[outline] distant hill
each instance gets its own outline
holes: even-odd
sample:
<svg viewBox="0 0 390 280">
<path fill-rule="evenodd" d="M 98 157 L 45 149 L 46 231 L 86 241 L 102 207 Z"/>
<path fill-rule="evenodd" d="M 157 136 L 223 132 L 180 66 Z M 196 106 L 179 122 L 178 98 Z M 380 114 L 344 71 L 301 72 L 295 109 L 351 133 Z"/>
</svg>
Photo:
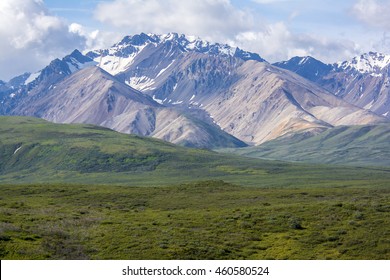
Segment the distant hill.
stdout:
<svg viewBox="0 0 390 280">
<path fill-rule="evenodd" d="M 390 166 L 390 124 L 382 124 L 380 125 L 350 126 L 342 126 L 333 128 L 314 136 L 309 133 L 303 133 L 279 138 L 265 143 L 257 147 L 231 150 L 238 154 L 251 157 L 315 163 L 328 164 L 368 165 L 383 166 Z"/>
<path fill-rule="evenodd" d="M 289 186 L 292 181 L 300 186 L 321 184 L 330 178 L 329 174 L 339 180 L 338 184 L 351 179 L 360 180 L 364 184 L 368 179 L 368 173 L 377 178 L 382 178 L 390 175 L 382 170 L 325 166 L 326 167 L 248 158 L 235 155 L 223 154 L 200 149 L 194 149 L 177 146 L 160 140 L 119 133 L 106 128 L 83 124 L 55 124 L 39 119 L 27 117 L 0 117 L 0 184 L 34 184 L 38 183 L 49 184 L 56 183 L 99 184 L 114 184 L 138 186 L 157 186 L 207 180 L 221 180 L 246 186 Z"/>
<path fill-rule="evenodd" d="M 29 183 L 42 182 L 46 183 L 61 182 L 106 184 L 121 183 L 133 185 L 144 184 L 161 185 L 172 182 L 183 182 L 219 178 L 236 174 L 246 175 L 245 168 L 258 169 L 258 173 L 262 175 L 267 173 L 274 168 L 279 169 L 286 164 L 276 163 L 272 164 L 262 161 L 243 158 L 235 156 L 221 155 L 211 151 L 181 147 L 157 139 L 119 133 L 107 128 L 84 124 L 54 124 L 41 119 L 26 117 L 0 117 L 0 183 Z"/>
</svg>

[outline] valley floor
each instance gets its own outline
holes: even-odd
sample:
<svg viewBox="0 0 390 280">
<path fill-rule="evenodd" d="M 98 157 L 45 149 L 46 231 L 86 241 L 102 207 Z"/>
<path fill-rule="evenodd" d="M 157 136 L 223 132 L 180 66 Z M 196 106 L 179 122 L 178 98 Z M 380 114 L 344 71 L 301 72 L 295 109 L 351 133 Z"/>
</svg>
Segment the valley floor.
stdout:
<svg viewBox="0 0 390 280">
<path fill-rule="evenodd" d="M 288 188 L 278 187 L 267 188 L 243 187 L 219 181 L 206 181 L 166 187 L 141 187 L 74 185 L 0 185 L 0 259 L 386 259 L 390 259 L 390 191 L 388 181 L 368 186 L 292 187 Z"/>
</svg>

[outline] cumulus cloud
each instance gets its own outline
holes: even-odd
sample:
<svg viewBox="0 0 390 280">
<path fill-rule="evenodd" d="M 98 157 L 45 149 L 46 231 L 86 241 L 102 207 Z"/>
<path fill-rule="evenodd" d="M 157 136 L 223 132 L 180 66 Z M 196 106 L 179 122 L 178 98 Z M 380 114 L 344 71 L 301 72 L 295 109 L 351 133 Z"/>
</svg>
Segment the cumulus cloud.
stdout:
<svg viewBox="0 0 390 280">
<path fill-rule="evenodd" d="M 66 23 L 61 19 L 51 15 L 46 9 L 42 0 L 1 0 L 0 5 L 0 34 L 1 38 L 0 45 L 0 64 L 8 67 L 0 67 L 0 78 L 4 79 L 8 79 L 25 71 L 35 71 L 46 64 L 52 59 L 66 53 L 75 48 L 79 48 L 84 49 L 86 38 L 75 30 L 70 29 Z"/>
<path fill-rule="evenodd" d="M 116 0 L 112 2 L 102 3 L 96 8 L 95 17 L 102 22 L 107 23 L 120 28 L 125 28 L 133 33 L 143 32 L 162 33 L 175 32 L 201 36 L 202 38 L 214 40 L 226 40 L 235 36 L 235 34 L 246 31 L 262 24 L 261 20 L 255 17 L 251 12 L 234 7 L 229 0 L 200 0 L 194 1 L 172 0 L 163 1 L 153 0 Z"/>
<path fill-rule="evenodd" d="M 8 65 L 0 68 L 0 79 L 8 79 L 25 71 L 35 71 L 45 66 L 50 60 L 67 54 L 75 48 L 82 50 L 90 49 L 105 48 L 117 41 L 123 36 L 143 32 L 162 33 L 175 32 L 191 35 L 195 35 L 212 42 L 228 43 L 241 48 L 258 53 L 270 62 L 284 60 L 296 55 L 311 55 L 328 62 L 350 57 L 359 53 L 359 46 L 347 40 L 333 39 L 314 35 L 297 33 L 291 30 L 290 23 L 298 15 L 293 13 L 285 22 L 267 22 L 261 14 L 261 10 L 252 10 L 233 5 L 231 0 L 201 0 L 193 1 L 171 0 L 162 1 L 156 0 L 121 0 L 103 1 L 97 4 L 93 17 L 106 25 L 106 32 L 87 28 L 77 23 L 68 24 L 62 19 L 52 15 L 46 9 L 42 0 L 0 0 L 0 35 L 2 39 L 0 43 L 0 65 Z M 368 22 L 370 18 L 376 17 L 376 25 L 387 26 L 386 12 L 382 18 L 378 11 L 379 0 L 370 0 L 366 1 L 358 1 L 354 7 L 354 13 L 360 20 Z M 269 3 L 289 0 L 252 0 L 259 3 Z"/>
<path fill-rule="evenodd" d="M 281 2 L 287 2 L 292 0 L 251 0 L 254 2 L 261 4 L 269 4 Z"/>
<path fill-rule="evenodd" d="M 84 26 L 80 24 L 76 23 L 69 24 L 69 32 L 76 34 L 81 37 L 86 39 L 85 40 L 84 50 L 87 51 L 105 48 L 108 46 L 113 44 L 123 38 L 119 33 L 110 31 L 103 31 L 96 29 L 90 30 Z"/>
<path fill-rule="evenodd" d="M 162 33 L 175 32 L 199 36 L 204 39 L 216 42 L 225 42 L 244 49 L 258 53 L 270 62 L 283 60 L 296 56 L 312 55 L 327 62 L 331 62 L 358 54 L 358 46 L 350 41 L 324 38 L 306 34 L 297 34 L 290 30 L 285 22 L 267 23 L 262 16 L 254 11 L 233 6 L 230 0 L 203 0 L 193 1 L 171 0 L 164 1 L 150 0 L 115 0 L 111 2 L 104 2 L 98 5 L 94 15 L 96 19 L 132 34 L 143 32 Z M 270 3 L 290 0 L 252 0 L 259 3 Z M 297 14 L 293 14 L 287 21 L 293 20 Z"/>
<path fill-rule="evenodd" d="M 390 16 L 389 18 L 390 10 L 390 0 L 358 0 L 355 4 L 352 9 L 352 13 L 361 21 L 371 26 L 378 27 L 385 29 L 390 28 Z"/>
<path fill-rule="evenodd" d="M 365 40 L 364 44 L 366 47 L 365 52 L 373 50 L 385 53 L 390 53 L 390 36 L 388 31 L 390 27 L 390 0 L 357 0 L 353 6 L 351 10 L 351 14 L 362 23 L 366 28 L 366 36 L 364 36 Z"/>
<path fill-rule="evenodd" d="M 293 34 L 288 28 L 285 23 L 279 22 L 274 24 L 270 24 L 264 31 L 256 32 L 246 32 L 238 34 L 235 39 L 237 45 L 245 46 L 248 50 L 261 53 L 260 54 L 271 62 L 274 62 L 288 59 L 295 56 L 312 56 L 325 62 L 332 63 L 355 55 L 359 53 L 360 49 L 358 45 L 351 41 L 345 40 L 334 40 L 318 36 L 306 34 Z"/>
</svg>

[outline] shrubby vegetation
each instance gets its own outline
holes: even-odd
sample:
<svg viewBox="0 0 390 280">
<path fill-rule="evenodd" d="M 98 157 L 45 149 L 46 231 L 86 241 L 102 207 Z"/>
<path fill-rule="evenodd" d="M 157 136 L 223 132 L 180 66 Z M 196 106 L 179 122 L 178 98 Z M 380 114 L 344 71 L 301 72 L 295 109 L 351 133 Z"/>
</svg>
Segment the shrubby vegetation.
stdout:
<svg viewBox="0 0 390 280">
<path fill-rule="evenodd" d="M 0 254 L 2 259 L 390 259 L 390 191 L 387 187 L 375 188 L 335 187 L 325 188 L 255 188 L 241 187 L 220 181 L 207 181 L 197 183 L 155 188 L 114 186 L 58 185 L 2 186 L 0 192 Z"/>
<path fill-rule="evenodd" d="M 0 258 L 5 259 L 390 259 L 390 169 L 383 167 L 353 167 L 310 165 L 253 159 L 179 147 L 161 141 L 116 133 L 107 129 L 86 125 L 57 125 L 31 118 L 8 118 L 0 117 Z"/>
</svg>

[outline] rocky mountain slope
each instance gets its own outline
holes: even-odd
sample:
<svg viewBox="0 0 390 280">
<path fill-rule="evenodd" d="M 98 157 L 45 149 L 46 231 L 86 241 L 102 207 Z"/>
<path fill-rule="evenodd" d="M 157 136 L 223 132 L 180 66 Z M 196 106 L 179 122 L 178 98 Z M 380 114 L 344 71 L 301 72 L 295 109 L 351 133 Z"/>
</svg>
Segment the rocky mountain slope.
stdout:
<svg viewBox="0 0 390 280">
<path fill-rule="evenodd" d="M 127 76 L 133 78 L 136 76 L 133 72 L 137 69 L 138 78 L 142 77 L 146 77 L 150 79 L 162 74 L 161 70 L 167 70 L 168 66 L 180 55 L 186 53 L 199 53 L 217 56 L 238 58 L 244 60 L 255 60 L 261 62 L 266 61 L 257 54 L 244 51 L 238 48 L 234 48 L 228 45 L 217 43 L 213 44 L 196 37 L 190 36 L 180 35 L 176 33 L 172 33 L 161 35 L 141 33 L 137 35 L 124 37 L 120 42 L 107 49 L 97 50 L 85 54 L 101 66 L 100 67 L 114 75 L 122 73 L 122 77 L 125 81 Z M 150 70 L 153 69 L 154 71 L 146 73 L 142 73 L 142 69 L 146 67 Z M 142 76 L 143 74 L 147 74 L 147 76 Z M 135 82 L 131 85 L 137 85 Z"/>
<path fill-rule="evenodd" d="M 3 93 L 0 109 L 2 114 L 35 116 L 56 122 L 76 123 L 88 123 L 105 126 L 122 132 L 155 137 L 179 144 L 206 148 L 240 146 L 247 144 L 257 145 L 284 135 L 305 131 L 315 134 L 339 125 L 374 124 L 386 122 L 385 118 L 350 104 L 331 94 L 322 87 L 294 73 L 269 64 L 258 55 L 225 45 L 208 43 L 199 39 L 173 33 L 165 35 L 143 34 L 125 37 L 122 41 L 108 49 L 93 51 L 84 56 L 77 51 L 62 59 L 55 60 L 47 67 L 35 74 L 26 74 L 13 80 L 12 91 Z M 310 64 L 314 70 L 321 63 L 311 58 L 297 62 L 303 67 Z M 329 69 L 325 67 L 313 77 L 322 77 Z"/>
<path fill-rule="evenodd" d="M 312 58 L 304 57 L 297 57 L 287 61 L 275 64 L 276 66 L 293 71 L 325 88 L 337 96 L 342 98 L 346 101 L 359 107 L 376 113 L 390 119 L 390 56 L 374 52 L 370 52 L 354 58 L 350 61 L 336 63 L 331 66 L 318 61 L 314 64 Z"/>
<path fill-rule="evenodd" d="M 333 69 L 332 65 L 326 64 L 312 57 L 308 56 L 306 57 L 294 57 L 287 61 L 277 62 L 273 64 L 273 65 L 293 72 L 311 81 L 316 82 L 321 79 L 332 71 Z"/>
<path fill-rule="evenodd" d="M 51 90 L 56 87 L 56 83 L 60 82 L 66 77 L 86 67 L 92 66 L 96 64 L 93 60 L 83 55 L 77 50 L 62 59 L 55 59 L 47 66 L 41 70 L 35 73 L 26 73 L 12 79 L 6 84 L 7 90 L 3 92 L 0 109 L 0 114 L 7 115 L 12 114 L 13 110 L 19 106 L 21 102 L 27 98 L 31 102 L 34 100 L 38 100 L 43 96 L 44 96 Z"/>
<path fill-rule="evenodd" d="M 305 130 L 315 133 L 334 126 L 373 123 L 384 121 L 372 113 L 362 110 L 339 99 L 321 88 L 302 78 L 287 71 L 283 71 L 270 65 L 253 62 L 247 62 L 238 69 L 241 76 L 227 91 L 217 96 L 206 108 L 224 130 L 249 143 L 257 145 L 280 136 Z"/>
<path fill-rule="evenodd" d="M 221 48 L 220 44 L 214 45 L 200 41 L 193 43 L 184 36 L 173 34 L 162 36 L 142 34 L 138 36 L 127 37 L 111 48 L 87 54 L 119 79 L 152 97 L 155 101 L 168 106 L 195 107 L 205 112 L 225 131 L 250 144 L 258 144 L 284 134 L 305 129 L 316 131 L 339 125 L 374 123 L 384 120 L 371 113 L 365 112 L 335 98 L 319 87 L 301 79 L 289 72 L 279 70 L 255 55 L 248 53 L 244 56 L 228 47 Z M 298 93 L 303 91 L 307 93 L 303 99 Z M 195 46 L 206 46 L 204 49 Z"/>
<path fill-rule="evenodd" d="M 98 125 L 110 128 L 120 132 L 145 136 L 153 136 L 178 144 L 207 148 L 222 146 L 245 146 L 245 144 L 214 126 L 174 108 L 167 108 L 159 104 L 146 95 L 122 83 L 101 68 L 95 67 L 87 67 L 62 80 L 53 87 L 44 95 L 38 98 L 34 95 L 25 97 L 19 102 L 18 107 L 13 110 L 14 115 L 34 116 L 58 123 L 85 123 Z"/>
</svg>

